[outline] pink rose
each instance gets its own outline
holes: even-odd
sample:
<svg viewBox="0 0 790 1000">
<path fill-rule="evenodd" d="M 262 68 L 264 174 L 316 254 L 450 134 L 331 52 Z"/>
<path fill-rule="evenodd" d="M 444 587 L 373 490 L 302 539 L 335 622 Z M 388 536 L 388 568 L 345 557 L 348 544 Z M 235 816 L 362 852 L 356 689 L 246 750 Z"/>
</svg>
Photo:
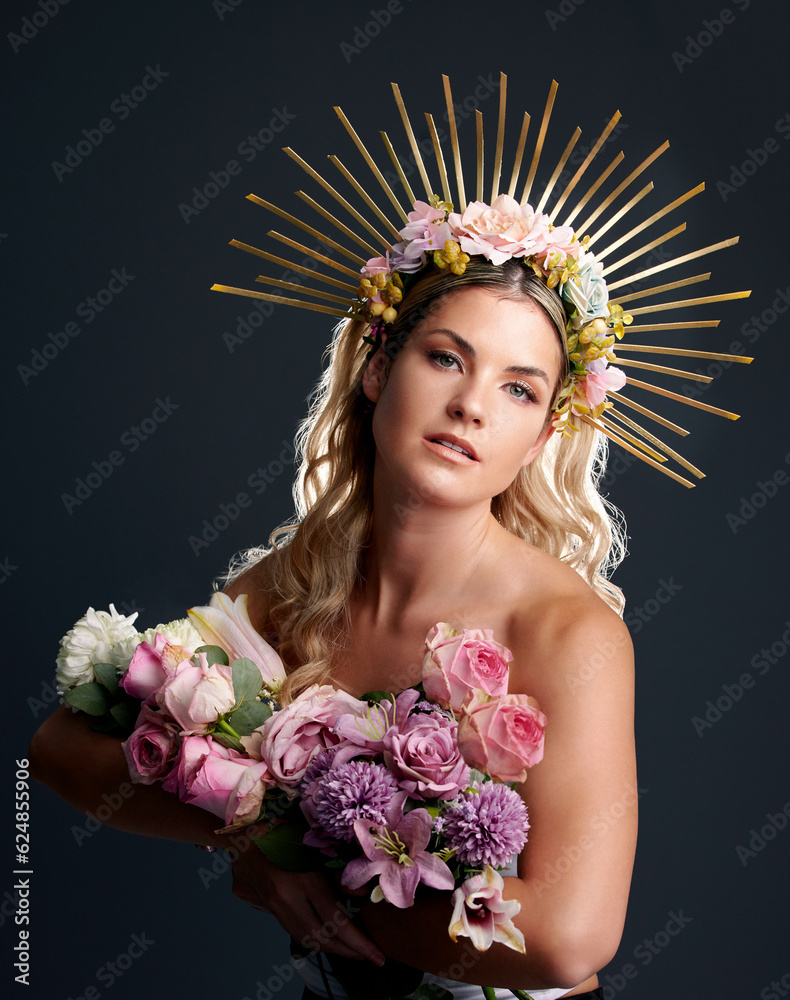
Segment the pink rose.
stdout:
<svg viewBox="0 0 790 1000">
<path fill-rule="evenodd" d="M 422 799 L 453 799 L 468 785 L 470 775 L 469 768 L 460 753 L 457 741 L 458 722 L 438 713 L 418 713 L 411 715 L 401 728 L 392 727 L 384 738 L 384 760 L 389 770 L 395 775 L 401 788 L 408 792 L 410 796 Z"/>
<path fill-rule="evenodd" d="M 464 630 L 459 634 L 452 635 L 453 629 L 447 623 L 439 623 L 428 633 L 422 671 L 422 681 L 427 697 L 445 708 L 450 707 L 457 713 L 472 690 L 479 689 L 489 696 L 497 696 L 507 692 L 509 668 L 508 664 L 513 658 L 510 650 L 493 640 L 493 630 L 485 629 Z"/>
<path fill-rule="evenodd" d="M 609 368 L 606 359 L 597 359 L 587 364 L 587 374 L 578 390 L 586 399 L 590 407 L 594 408 L 604 402 L 606 394 L 611 391 L 616 391 L 622 388 L 626 382 L 626 375 L 621 369 L 614 367 Z"/>
<path fill-rule="evenodd" d="M 265 763 L 252 761 L 244 755 L 224 746 L 210 736 L 188 736 L 182 742 L 178 763 L 163 783 L 165 790 L 176 793 L 183 802 L 194 804 L 224 819 L 226 825 L 244 825 L 257 819 L 264 793 L 273 783 L 269 778 Z"/>
<path fill-rule="evenodd" d="M 311 686 L 289 704 L 265 721 L 262 728 L 263 737 L 260 751 L 278 785 L 294 797 L 297 793 L 296 786 L 300 783 L 311 760 L 324 749 L 344 744 L 349 741 L 333 733 L 334 724 L 340 715 L 347 714 L 362 715 L 368 706 L 352 696 L 329 685 Z"/>
<path fill-rule="evenodd" d="M 208 726 L 216 722 L 221 715 L 230 711 L 235 703 L 231 667 L 217 663 L 208 666 L 206 653 L 198 653 L 199 665 L 188 659 L 179 664 L 168 676 L 156 695 L 156 701 L 162 710 L 170 716 L 185 733 L 190 734 L 205 732 Z"/>
<path fill-rule="evenodd" d="M 503 782 L 520 782 L 525 780 L 527 769 L 540 761 L 543 757 L 544 729 L 547 719 L 539 710 L 535 699 L 519 694 L 508 694 L 489 701 L 475 691 L 463 708 L 459 723 L 458 742 L 461 753 L 469 765 Z"/>
<path fill-rule="evenodd" d="M 168 728 L 162 714 L 144 705 L 137 719 L 133 733 L 122 745 L 132 781 L 136 783 L 151 784 L 160 779 L 167 773 L 176 739 L 175 734 Z"/>
<path fill-rule="evenodd" d="M 462 250 L 470 254 L 483 255 L 493 263 L 499 265 L 509 258 L 535 255 L 544 251 L 550 237 L 548 216 L 535 213 L 529 204 L 521 205 L 513 197 L 503 194 L 497 197 L 491 206 L 483 202 L 476 201 L 469 204 L 463 214 L 451 213 L 448 220 L 453 230 L 457 233 Z"/>
<path fill-rule="evenodd" d="M 176 666 L 191 657 L 191 652 L 182 646 L 170 644 L 161 633 L 157 633 L 152 647 L 146 640 L 139 643 L 127 669 L 120 679 L 119 685 L 132 697 L 151 702 L 153 697 Z"/>
</svg>

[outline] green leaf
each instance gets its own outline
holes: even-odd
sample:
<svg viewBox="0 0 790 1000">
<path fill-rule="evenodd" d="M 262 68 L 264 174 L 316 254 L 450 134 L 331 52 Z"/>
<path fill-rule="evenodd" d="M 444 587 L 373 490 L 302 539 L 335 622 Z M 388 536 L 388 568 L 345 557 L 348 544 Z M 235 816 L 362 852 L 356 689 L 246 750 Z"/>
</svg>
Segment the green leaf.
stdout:
<svg viewBox="0 0 790 1000">
<path fill-rule="evenodd" d="M 110 713 L 113 718 L 127 733 L 131 733 L 135 727 L 135 723 L 140 712 L 140 702 L 130 698 L 118 702 L 110 707 Z"/>
<path fill-rule="evenodd" d="M 381 690 L 375 690 L 363 694 L 360 700 L 371 702 L 378 704 L 384 700 L 395 701 L 395 695 L 389 692 Z"/>
<path fill-rule="evenodd" d="M 117 668 L 111 664 L 105 663 L 94 664 L 94 671 L 99 683 L 105 687 L 110 694 L 116 694 L 119 688 Z"/>
<path fill-rule="evenodd" d="M 271 708 L 265 703 L 255 700 L 246 701 L 228 716 L 228 720 L 239 735 L 247 736 L 264 723 L 272 714 Z"/>
<path fill-rule="evenodd" d="M 242 743 L 235 737 L 230 734 L 217 730 L 216 730 L 211 734 L 213 738 L 224 746 L 228 748 L 236 750 L 242 753 L 246 752 Z"/>
<path fill-rule="evenodd" d="M 232 663 L 232 677 L 234 694 L 237 706 L 244 702 L 253 701 L 260 693 L 262 685 L 262 676 L 257 666 L 249 658 L 239 658 Z"/>
<path fill-rule="evenodd" d="M 88 682 L 72 689 L 64 694 L 64 701 L 89 715 L 100 716 L 107 712 L 109 707 L 109 698 L 105 689 L 98 682 Z"/>
<path fill-rule="evenodd" d="M 204 645 L 197 648 L 193 656 L 193 660 L 198 653 L 202 652 L 206 654 L 207 661 L 209 666 L 215 663 L 219 663 L 223 665 L 229 665 L 228 657 L 224 650 L 220 647 L 215 645 Z"/>
<path fill-rule="evenodd" d="M 251 837 L 253 841 L 269 860 L 278 867 L 286 871 L 298 872 L 316 870 L 323 867 L 323 859 L 318 851 L 303 844 L 304 827 L 285 822 L 275 827 L 268 833 L 259 837 Z"/>
<path fill-rule="evenodd" d="M 421 984 L 412 995 L 412 1000 L 453 1000 L 454 994 L 446 989 L 436 984 Z"/>
</svg>

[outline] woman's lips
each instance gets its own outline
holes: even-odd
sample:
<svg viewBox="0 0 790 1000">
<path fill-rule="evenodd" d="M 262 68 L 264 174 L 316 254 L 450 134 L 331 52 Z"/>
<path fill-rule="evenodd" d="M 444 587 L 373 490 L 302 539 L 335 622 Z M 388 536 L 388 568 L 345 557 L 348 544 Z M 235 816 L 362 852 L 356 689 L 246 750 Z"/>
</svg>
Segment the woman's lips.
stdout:
<svg viewBox="0 0 790 1000">
<path fill-rule="evenodd" d="M 426 438 L 422 440 L 428 449 L 446 459 L 462 464 L 476 464 L 478 460 L 468 446 L 459 442 L 453 438 L 448 436 L 444 436 L 431 439 Z M 455 449 L 460 448 L 470 452 L 466 454 Z"/>
</svg>

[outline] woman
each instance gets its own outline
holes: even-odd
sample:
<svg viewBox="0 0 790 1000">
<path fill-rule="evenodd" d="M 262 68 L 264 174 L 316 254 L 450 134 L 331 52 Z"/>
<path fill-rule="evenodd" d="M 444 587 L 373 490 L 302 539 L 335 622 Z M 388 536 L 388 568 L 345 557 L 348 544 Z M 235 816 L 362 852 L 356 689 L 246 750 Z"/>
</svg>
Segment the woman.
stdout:
<svg viewBox="0 0 790 1000">
<path fill-rule="evenodd" d="M 247 593 L 252 622 L 274 642 L 290 672 L 283 694 L 286 699 L 322 679 L 357 695 L 376 689 L 399 690 L 419 681 L 425 634 L 437 622 L 489 630 L 513 652 L 509 691 L 534 695 L 549 720 L 544 758 L 520 789 L 529 809 L 531 830 L 515 874 L 505 879 L 505 896 L 522 903 L 516 924 L 525 936 L 525 956 L 499 945 L 470 957 L 469 945 L 449 941 L 447 894 L 434 893 L 407 910 L 372 904 L 364 897 L 339 910 L 340 891 L 321 874 L 282 873 L 254 850 L 243 852 L 235 865 L 235 893 L 274 915 L 297 942 L 316 939 L 327 953 L 376 963 L 395 958 L 437 977 L 484 985 L 548 991 L 544 997 L 583 996 L 597 986 L 596 972 L 615 955 L 622 932 L 636 836 L 636 787 L 633 736 L 633 670 L 630 638 L 619 616 L 621 594 L 603 577 L 616 533 L 592 484 L 599 443 L 594 430 L 585 424 L 570 440 L 553 433 L 552 412 L 568 371 L 565 312 L 558 294 L 520 262 L 514 259 L 500 266 L 475 262 L 460 276 L 425 268 L 405 295 L 396 322 L 378 330 L 374 352 L 366 353 L 361 320 L 341 325 L 318 400 L 301 433 L 304 457 L 296 522 L 272 533 L 273 549 L 249 553 L 231 575 L 226 591 L 231 597 Z M 90 731 L 82 719 L 61 708 L 39 731 L 30 752 L 34 774 L 80 808 L 90 809 L 126 772 L 118 743 Z M 226 844 L 212 817 L 148 785 L 109 820 L 118 828 L 217 846 Z M 311 988 L 321 995 L 321 980 L 307 972 Z M 69 738 L 67 761 L 57 752 Z"/>
</svg>

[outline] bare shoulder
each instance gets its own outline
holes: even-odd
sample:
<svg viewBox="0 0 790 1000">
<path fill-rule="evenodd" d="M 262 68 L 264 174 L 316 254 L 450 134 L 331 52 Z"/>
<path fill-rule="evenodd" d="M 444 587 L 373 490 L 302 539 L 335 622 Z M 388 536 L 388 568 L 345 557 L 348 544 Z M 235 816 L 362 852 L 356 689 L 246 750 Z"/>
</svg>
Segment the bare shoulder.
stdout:
<svg viewBox="0 0 790 1000">
<path fill-rule="evenodd" d="M 270 550 L 265 556 L 245 569 L 223 588 L 223 592 L 233 599 L 245 593 L 248 597 L 248 613 L 255 628 L 262 633 L 268 631 L 269 610 L 271 605 L 272 581 L 279 555 L 277 550 Z"/>
<path fill-rule="evenodd" d="M 575 570 L 558 559 L 516 539 L 517 545 L 511 548 L 513 590 L 511 619 L 508 631 L 514 655 L 512 676 L 517 688 L 544 700 L 577 695 L 584 689 L 590 695 L 616 690 L 631 691 L 633 684 L 633 648 L 629 632 L 622 619 L 587 583 Z"/>
</svg>

